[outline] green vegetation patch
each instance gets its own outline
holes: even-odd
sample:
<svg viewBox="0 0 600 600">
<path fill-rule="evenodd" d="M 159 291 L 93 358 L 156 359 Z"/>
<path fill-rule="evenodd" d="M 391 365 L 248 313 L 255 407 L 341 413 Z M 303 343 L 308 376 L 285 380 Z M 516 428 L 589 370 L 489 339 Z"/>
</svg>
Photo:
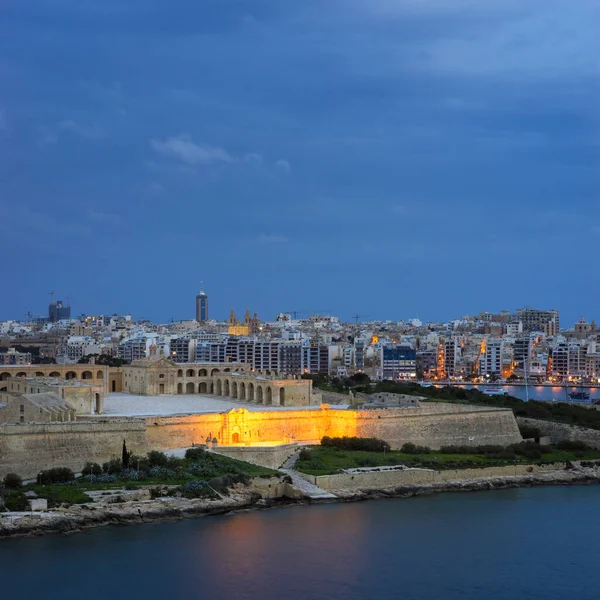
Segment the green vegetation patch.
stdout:
<svg viewBox="0 0 600 600">
<path fill-rule="evenodd" d="M 161 452 L 153 451 L 142 457 L 133 456 L 124 446 L 121 459 L 113 459 L 101 465 L 96 463 L 87 463 L 80 478 L 74 479 L 73 474 L 69 469 L 59 467 L 40 473 L 36 484 L 23 487 L 19 490 L 11 490 L 8 505 L 13 510 L 24 510 L 26 506 L 25 491 L 32 490 L 41 498 L 46 498 L 50 507 L 86 503 L 91 501 L 86 491 L 117 489 L 137 489 L 155 486 L 179 486 L 178 491 L 185 497 L 218 497 L 215 491 L 226 494 L 229 487 L 238 483 L 248 483 L 252 477 L 268 477 L 280 475 L 277 471 L 196 448 L 188 450 L 185 458 L 170 457 Z"/>
<path fill-rule="evenodd" d="M 400 465 L 438 470 L 448 470 L 537 463 L 538 464 L 582 460 L 600 459 L 600 451 L 592 450 L 562 450 L 555 447 L 542 447 L 544 451 L 539 450 L 539 457 L 534 459 L 507 449 L 495 455 L 483 452 L 474 452 L 471 448 L 471 453 L 431 451 L 418 454 L 403 451 L 375 452 L 350 450 L 328 447 L 317 446 L 304 450 L 298 460 L 295 469 L 314 476 L 338 473 L 345 469 Z M 532 452 L 534 448 L 529 447 L 524 450 Z"/>
</svg>

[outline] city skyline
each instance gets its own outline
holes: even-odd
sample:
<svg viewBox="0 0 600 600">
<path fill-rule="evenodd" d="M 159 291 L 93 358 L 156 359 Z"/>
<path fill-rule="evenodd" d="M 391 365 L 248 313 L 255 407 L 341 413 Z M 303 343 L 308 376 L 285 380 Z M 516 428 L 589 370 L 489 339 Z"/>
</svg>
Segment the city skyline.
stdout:
<svg viewBox="0 0 600 600">
<path fill-rule="evenodd" d="M 515 305 L 494 310 L 484 309 L 468 312 L 464 311 L 446 318 L 434 319 L 422 314 L 408 315 L 399 318 L 381 317 L 358 313 L 350 315 L 346 315 L 334 310 L 304 309 L 296 309 L 277 310 L 271 314 L 262 313 L 258 310 L 253 310 L 262 321 L 273 321 L 279 313 L 289 314 L 301 320 L 313 315 L 328 315 L 338 317 L 343 322 L 362 322 L 377 321 L 406 322 L 413 319 L 418 319 L 425 323 L 442 323 L 458 320 L 464 316 L 475 317 L 483 313 L 497 315 L 504 311 L 508 311 L 514 315 L 518 309 L 536 308 L 542 310 L 558 310 L 561 316 L 561 329 L 569 329 L 583 317 L 589 322 L 596 321 L 596 314 L 580 314 L 571 321 L 568 312 L 563 312 L 560 308 L 549 306 L 540 306 L 536 307 L 526 304 Z M 235 305 L 222 305 L 215 308 L 212 299 L 212 292 L 208 293 L 202 283 L 200 291 L 194 297 L 195 305 L 191 314 L 178 318 L 172 317 L 161 319 L 154 319 L 147 315 L 138 314 L 130 307 L 121 311 L 110 311 L 102 310 L 94 311 L 84 310 L 77 306 L 72 315 L 68 296 L 65 306 L 68 310 L 69 317 L 74 319 L 81 315 L 91 316 L 98 315 L 109 316 L 119 314 L 130 314 L 134 320 L 146 320 L 159 324 L 164 324 L 174 321 L 197 321 L 202 324 L 210 319 L 198 317 L 202 314 L 208 315 L 209 298 L 211 307 L 210 320 L 221 322 L 225 322 L 230 319 L 232 310 L 242 314 L 241 306 L 245 306 L 244 311 L 250 310 L 248 306 L 243 304 L 237 298 Z M 0 314 L 0 320 L 25 321 L 38 318 L 47 318 L 49 313 L 51 322 L 53 319 L 53 306 L 52 302 L 45 311 L 28 311 L 21 317 L 10 318 Z M 200 307 L 200 298 L 205 304 L 205 314 Z M 57 298 L 57 302 L 62 309 L 63 304 L 61 300 Z M 55 292 L 51 292 L 52 297 L 54 302 Z"/>
</svg>

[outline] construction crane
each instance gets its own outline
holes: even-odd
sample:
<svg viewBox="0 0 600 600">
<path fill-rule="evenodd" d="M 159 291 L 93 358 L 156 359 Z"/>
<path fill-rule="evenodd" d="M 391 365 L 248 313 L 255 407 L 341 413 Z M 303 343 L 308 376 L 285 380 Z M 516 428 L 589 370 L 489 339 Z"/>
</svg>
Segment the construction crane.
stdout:
<svg viewBox="0 0 600 600">
<path fill-rule="evenodd" d="M 357 314 L 351 317 L 351 318 L 355 320 L 355 324 L 358 324 L 359 320 L 359 319 L 368 317 L 368 315 L 363 315 Z"/>
</svg>

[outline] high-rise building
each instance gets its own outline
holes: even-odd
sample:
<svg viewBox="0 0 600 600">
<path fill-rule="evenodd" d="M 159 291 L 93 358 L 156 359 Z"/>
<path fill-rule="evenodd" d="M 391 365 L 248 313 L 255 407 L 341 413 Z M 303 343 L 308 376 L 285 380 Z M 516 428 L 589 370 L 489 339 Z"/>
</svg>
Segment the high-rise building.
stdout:
<svg viewBox="0 0 600 600">
<path fill-rule="evenodd" d="M 479 357 L 479 373 L 484 376 L 493 375 L 502 376 L 502 371 L 504 355 L 504 345 L 503 340 L 490 338 L 487 341 L 484 348 Z"/>
<path fill-rule="evenodd" d="M 52 296 L 52 301 L 49 306 L 49 320 L 53 323 L 62 320 L 69 320 L 71 315 L 71 309 L 69 303 L 65 304 L 60 300 L 54 302 L 54 296 Z"/>
<path fill-rule="evenodd" d="M 542 310 L 530 308 L 521 308 L 517 310 L 516 319 L 522 323 L 523 332 L 528 333 L 532 331 L 538 331 L 543 332 L 547 336 L 552 336 L 560 333 L 559 311 L 555 309 L 547 310 Z"/>
<path fill-rule="evenodd" d="M 381 369 L 383 379 L 414 379 L 416 376 L 416 352 L 411 346 L 397 345 L 387 345 L 382 347 L 381 352 Z"/>
<path fill-rule="evenodd" d="M 196 297 L 196 321 L 202 323 L 208 321 L 208 297 L 206 293 L 201 289 L 199 293 Z"/>
</svg>

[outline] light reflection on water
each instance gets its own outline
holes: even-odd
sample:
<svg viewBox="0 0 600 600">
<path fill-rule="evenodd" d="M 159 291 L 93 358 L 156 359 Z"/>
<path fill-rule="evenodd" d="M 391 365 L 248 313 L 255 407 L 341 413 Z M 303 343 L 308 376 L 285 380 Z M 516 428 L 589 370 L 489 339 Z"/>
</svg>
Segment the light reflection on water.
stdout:
<svg viewBox="0 0 600 600">
<path fill-rule="evenodd" d="M 0 541 L 0 571 L 3 575 L 2 598 L 17 600 L 29 598 L 103 600 L 110 598 L 133 600 L 171 600 L 205 598 L 212 600 L 367 600 L 430 600 L 514 600 L 519 598 L 597 600 L 600 581 L 597 565 L 600 560 L 600 521 L 597 517 L 600 486 L 523 489 L 336 504 L 294 507 L 177 522 L 99 529 L 76 535 Z"/>
</svg>

